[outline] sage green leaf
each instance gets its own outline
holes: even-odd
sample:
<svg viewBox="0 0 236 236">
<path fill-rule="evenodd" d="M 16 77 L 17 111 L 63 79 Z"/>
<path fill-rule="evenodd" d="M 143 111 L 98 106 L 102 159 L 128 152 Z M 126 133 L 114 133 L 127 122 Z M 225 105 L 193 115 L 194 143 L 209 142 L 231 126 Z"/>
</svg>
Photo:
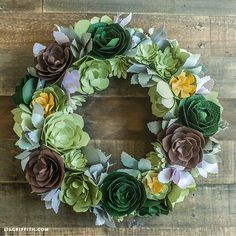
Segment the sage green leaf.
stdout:
<svg viewBox="0 0 236 236">
<path fill-rule="evenodd" d="M 147 159 L 143 159 L 143 158 L 139 160 L 138 164 L 138 168 L 141 172 L 145 172 L 150 170 L 151 168 L 151 162 Z"/>
<path fill-rule="evenodd" d="M 90 21 L 88 20 L 82 20 L 78 21 L 76 24 L 75 22 L 74 29 L 74 30 L 76 34 L 80 39 L 84 33 L 86 33 L 90 25 Z"/>
<path fill-rule="evenodd" d="M 134 158 L 125 152 L 122 152 L 121 157 L 121 161 L 124 166 L 132 169 L 138 169 L 138 161 Z"/>
</svg>

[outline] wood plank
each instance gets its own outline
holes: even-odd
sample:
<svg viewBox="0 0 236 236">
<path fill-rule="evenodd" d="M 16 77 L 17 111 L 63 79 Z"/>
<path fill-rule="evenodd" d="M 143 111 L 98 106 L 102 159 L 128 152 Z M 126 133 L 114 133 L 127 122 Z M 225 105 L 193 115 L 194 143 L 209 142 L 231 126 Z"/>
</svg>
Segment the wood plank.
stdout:
<svg viewBox="0 0 236 236">
<path fill-rule="evenodd" d="M 18 1 L 12 0 L 0 0 L 0 11 L 1 13 L 18 12 L 42 12 L 42 0 L 22 0 Z"/>
<path fill-rule="evenodd" d="M 170 16 L 155 15 L 151 16 L 143 15 L 134 15 L 133 26 L 141 26 L 146 29 L 150 26 L 158 26 L 161 22 L 165 22 L 170 38 L 177 38 L 180 42 L 182 46 L 195 53 L 201 53 L 203 62 L 208 66 L 210 74 L 212 74 L 216 80 L 216 87 L 220 92 L 220 96 L 224 98 L 235 98 L 235 91 L 236 57 L 236 48 L 234 42 L 236 39 L 235 17 L 210 18 L 205 16 L 197 16 L 189 17 L 176 15 Z M 0 40 L 0 95 L 9 95 L 13 93 L 16 82 L 18 78 L 24 76 L 27 66 L 32 65 L 33 61 L 32 51 L 32 47 L 35 42 L 48 43 L 52 38 L 53 23 L 68 25 L 80 18 L 90 18 L 95 14 L 62 14 L 46 14 L 2 14 L 0 17 L 0 31 L 1 35 Z M 123 96 L 132 94 L 132 90 L 124 88 L 117 91 L 116 95 L 120 94 Z M 107 94 L 113 94 L 116 89 L 112 89 L 109 93 L 107 89 Z M 221 29 L 224 29 L 224 33 L 221 33 Z"/>
<path fill-rule="evenodd" d="M 121 12 L 150 13 L 156 13 L 169 14 L 171 13 L 189 15 L 199 15 L 200 12 L 203 15 L 236 15 L 236 8 L 234 0 L 226 0 L 223 2 L 219 0 L 211 0 L 207 1 L 201 0 L 197 1 L 191 0 L 169 0 L 165 1 L 157 0 L 145 0 L 147 1 L 139 0 L 113 0 L 112 2 L 108 0 L 101 0 L 97 1 L 89 0 L 82 0 L 78 1 L 74 0 L 44 0 L 44 11 L 47 12 L 96 12 L 111 13 Z"/>
<path fill-rule="evenodd" d="M 122 151 L 124 151 L 135 157 L 140 158 L 144 157 L 152 148 L 150 141 L 146 140 L 92 140 L 91 142 L 95 147 L 99 148 L 108 154 L 112 154 L 111 161 L 114 163 L 116 163 L 115 168 L 121 167 L 120 158 Z M 0 183 L 26 183 L 23 173 L 20 166 L 20 161 L 13 157 L 21 152 L 19 149 L 14 146 L 16 139 L 2 139 L 0 142 Z M 229 140 L 221 142 L 222 146 L 222 151 L 220 155 L 221 159 L 221 163 L 219 165 L 219 174 L 209 175 L 207 179 L 201 178 L 201 177 L 197 179 L 197 184 L 202 185 L 230 184 L 236 184 L 236 169 L 235 171 L 236 163 L 235 153 L 236 151 L 236 141 Z"/>
<path fill-rule="evenodd" d="M 185 229 L 196 228 L 213 227 L 235 227 L 236 215 L 236 203 L 235 199 L 236 189 L 236 185 L 218 185 L 210 187 L 204 186 L 199 187 L 197 192 L 193 195 L 189 196 L 184 203 L 178 204 L 174 212 L 167 216 L 145 218 L 131 219 L 117 225 L 126 228 L 135 227 L 144 227 L 153 228 L 157 227 L 161 230 L 178 228 Z M 94 216 L 88 213 L 84 214 L 77 214 L 73 212 L 71 208 L 63 204 L 57 216 L 50 210 L 44 209 L 44 204 L 40 201 L 38 196 L 29 193 L 30 190 L 28 186 L 24 184 L 0 184 L 0 225 L 3 227 L 19 226 L 30 227 L 81 227 L 93 227 L 94 221 Z"/>
<path fill-rule="evenodd" d="M 155 118 L 151 113 L 151 105 L 148 97 L 90 97 L 83 107 L 79 109 L 79 113 L 85 118 L 85 128 L 90 134 L 92 139 L 121 140 L 142 140 L 146 139 L 149 140 L 153 136 L 147 131 L 146 123 L 155 120 Z M 11 97 L 0 97 L 0 138 L 8 139 L 15 138 L 15 136 L 12 130 L 13 122 L 11 111 L 15 106 L 12 101 Z M 224 114 L 224 119 L 230 123 L 230 129 L 222 133 L 219 137 L 220 140 L 232 140 L 236 139 L 236 110 L 234 109 L 236 105 L 236 99 L 221 99 L 221 103 L 225 109 Z"/>
</svg>

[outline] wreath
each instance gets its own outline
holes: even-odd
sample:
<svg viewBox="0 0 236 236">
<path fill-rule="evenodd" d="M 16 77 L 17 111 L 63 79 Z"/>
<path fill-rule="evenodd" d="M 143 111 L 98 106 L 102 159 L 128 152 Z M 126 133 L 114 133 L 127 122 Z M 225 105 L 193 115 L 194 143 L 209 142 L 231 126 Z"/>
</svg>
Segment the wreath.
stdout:
<svg viewBox="0 0 236 236">
<path fill-rule="evenodd" d="M 191 53 L 181 48 L 176 40 L 168 40 L 163 25 L 158 29 L 152 28 L 146 33 L 140 28 L 131 28 L 127 26 L 131 20 L 132 14 L 126 16 L 118 15 L 112 20 L 109 16 L 95 17 L 90 20 L 80 20 L 68 28 L 57 26 L 57 30 L 53 32 L 54 41 L 47 46 L 37 43 L 33 45 L 34 66 L 28 68 L 26 76 L 18 80 L 13 99 L 18 107 L 12 110 L 15 122 L 13 130 L 19 138 L 15 144 L 25 151 L 15 157 L 20 160 L 27 181 L 30 185 L 33 193 L 39 194 L 47 209 L 53 209 L 57 214 L 61 202 L 69 205 L 77 213 L 91 211 L 96 215 L 96 225 L 115 226 L 115 220 L 122 221 L 125 217 L 138 216 L 143 217 L 167 214 L 180 202 L 196 189 L 195 179 L 199 176 L 207 177 L 208 173 L 217 173 L 220 147 L 219 142 L 212 136 L 226 127 L 222 119 L 222 108 L 217 97 L 217 93 L 213 91 L 213 80 L 208 74 L 206 67 L 199 62 L 200 55 Z M 137 159 L 122 151 L 121 160 L 124 168 L 111 171 L 112 162 L 109 155 L 91 145 L 89 134 L 84 131 L 84 121 L 82 116 L 75 113 L 88 97 L 99 91 L 108 88 L 111 77 L 127 79 L 133 85 L 139 85 L 148 91 L 153 113 L 157 119 L 147 124 L 148 129 L 156 136 L 153 148 L 144 158 Z"/>
</svg>

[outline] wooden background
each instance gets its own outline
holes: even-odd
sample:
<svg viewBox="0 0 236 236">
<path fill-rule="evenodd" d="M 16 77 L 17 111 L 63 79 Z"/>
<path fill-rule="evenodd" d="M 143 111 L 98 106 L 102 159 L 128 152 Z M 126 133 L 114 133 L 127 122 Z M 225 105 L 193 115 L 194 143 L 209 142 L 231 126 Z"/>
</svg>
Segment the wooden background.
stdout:
<svg viewBox="0 0 236 236">
<path fill-rule="evenodd" d="M 235 156 L 236 134 L 236 7 L 235 0 L 128 0 L 13 0 L 0 0 L 0 227 L 10 226 L 29 227 L 51 227 L 48 233 L 41 235 L 189 235 L 236 235 L 236 160 Z M 169 37 L 178 39 L 182 46 L 192 52 L 202 54 L 202 60 L 208 67 L 216 82 L 216 88 L 219 92 L 221 101 L 225 109 L 224 117 L 230 124 L 230 129 L 219 136 L 223 148 L 219 174 L 210 176 L 207 180 L 199 180 L 198 191 L 183 203 L 178 205 L 173 213 L 167 216 L 125 221 L 117 229 L 94 228 L 94 217 L 90 214 L 74 214 L 70 208 L 63 205 L 58 215 L 44 208 L 44 204 L 34 195 L 30 194 L 30 188 L 26 183 L 18 161 L 12 159 L 19 151 L 14 145 L 16 138 L 12 130 L 13 123 L 10 111 L 14 106 L 10 97 L 14 90 L 17 78 L 24 75 L 26 67 L 32 63 L 32 47 L 35 42 L 48 43 L 52 38 L 52 31 L 55 24 L 66 26 L 82 18 L 87 18 L 104 13 L 113 15 L 119 12 L 134 12 L 132 26 L 142 27 L 145 29 L 165 23 Z M 109 89 L 90 98 L 81 111 L 86 120 L 86 128 L 96 145 L 108 153 L 112 153 L 114 159 L 118 159 L 122 150 L 141 158 L 151 148 L 149 144 L 155 138 L 147 132 L 145 123 L 153 119 L 151 114 L 149 101 L 145 90 L 137 87 L 131 87 L 128 81 L 113 79 Z M 15 233 L 15 235 L 24 235 L 24 233 Z M 1 228 L 0 235 L 5 234 Z M 33 235 L 32 231 L 27 235 Z"/>
</svg>

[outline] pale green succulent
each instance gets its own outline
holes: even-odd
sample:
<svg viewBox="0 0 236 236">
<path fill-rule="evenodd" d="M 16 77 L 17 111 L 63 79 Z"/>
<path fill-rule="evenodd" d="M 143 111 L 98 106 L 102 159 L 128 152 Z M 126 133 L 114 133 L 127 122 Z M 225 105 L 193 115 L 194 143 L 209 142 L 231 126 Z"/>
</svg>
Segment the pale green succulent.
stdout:
<svg viewBox="0 0 236 236">
<path fill-rule="evenodd" d="M 84 171 L 87 163 L 87 161 L 84 156 L 80 149 L 75 149 L 71 151 L 66 153 L 63 157 L 64 159 L 65 167 L 72 170 Z"/>
<path fill-rule="evenodd" d="M 70 150 L 75 149 L 79 149 L 87 145 L 90 139 L 88 134 L 83 131 L 84 123 L 83 119 L 80 115 L 76 114 L 65 114 L 62 112 L 56 112 L 46 117 L 43 129 L 42 138 L 46 146 L 50 147 L 60 153 L 64 153 Z"/>
<path fill-rule="evenodd" d="M 157 143 L 154 143 L 154 151 L 147 153 L 146 158 L 147 159 L 151 162 L 152 169 L 153 169 L 159 172 L 160 171 L 164 168 L 166 164 L 166 160 L 163 152 L 162 147 L 160 143 L 156 142 Z"/>
<path fill-rule="evenodd" d="M 181 50 L 177 42 L 178 41 L 173 41 L 171 45 L 172 46 L 168 46 L 162 51 L 160 50 L 158 51 L 154 61 L 155 69 L 158 75 L 162 78 L 168 79 L 177 72 L 179 68 L 183 65 L 189 56 L 189 53 L 185 52 L 186 51 Z"/>
<path fill-rule="evenodd" d="M 147 196 L 148 199 L 159 200 L 164 199 L 169 191 L 169 185 L 165 184 L 159 182 L 158 177 L 158 172 L 151 170 L 143 173 L 142 174 L 141 180 L 145 188 Z"/>
<path fill-rule="evenodd" d="M 157 85 L 150 88 L 148 92 L 149 97 L 150 95 L 150 100 L 152 104 L 152 112 L 155 116 L 160 117 L 164 117 L 168 111 L 170 111 L 174 109 L 175 104 L 175 100 L 174 95 L 171 90 L 170 86 L 165 82 L 161 80 L 160 79 L 157 83 Z"/>
<path fill-rule="evenodd" d="M 82 173 L 72 172 L 66 172 L 64 179 L 61 186 L 60 196 L 59 196 L 61 201 L 71 206 L 73 206 L 73 210 L 76 212 L 84 212 L 88 211 L 91 206 L 96 205 L 99 203 L 102 197 L 102 193 L 100 192 L 98 187 L 91 178 L 90 178 Z"/>
<path fill-rule="evenodd" d="M 123 77 L 122 78 L 126 79 L 127 77 L 127 71 L 130 65 L 128 61 L 127 57 L 121 56 L 117 56 L 109 60 L 110 63 L 112 68 L 112 75 L 117 77 L 119 78 Z"/>
<path fill-rule="evenodd" d="M 155 43 L 151 43 L 145 44 L 146 43 L 142 43 L 138 45 L 136 54 L 135 59 L 138 62 L 142 64 L 149 65 L 153 63 L 158 51 L 158 47 Z"/>
<path fill-rule="evenodd" d="M 80 80 L 81 86 L 79 90 L 80 93 L 85 94 L 93 94 L 96 90 L 100 91 L 105 89 L 108 87 L 109 83 L 109 78 L 108 80 L 109 75 L 111 72 L 111 66 L 109 62 L 107 61 L 103 61 L 94 59 L 92 60 L 85 61 L 80 65 L 79 70 L 81 76 Z"/>
</svg>

